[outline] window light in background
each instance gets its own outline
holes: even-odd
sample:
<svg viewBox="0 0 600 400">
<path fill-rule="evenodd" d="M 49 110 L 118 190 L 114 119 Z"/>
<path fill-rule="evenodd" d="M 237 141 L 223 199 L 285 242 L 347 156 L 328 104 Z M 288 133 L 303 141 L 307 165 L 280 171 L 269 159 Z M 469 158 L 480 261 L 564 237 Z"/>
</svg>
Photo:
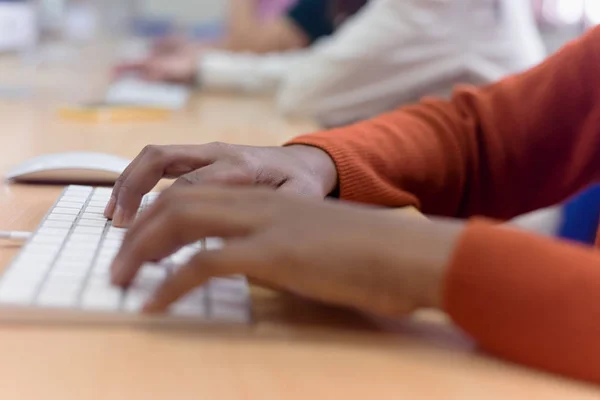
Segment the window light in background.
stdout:
<svg viewBox="0 0 600 400">
<path fill-rule="evenodd" d="M 595 25 L 600 24 L 600 0 L 585 0 L 585 14 L 586 24 L 591 26 Z"/>
<path fill-rule="evenodd" d="M 542 4 L 542 18 L 548 22 L 568 25 L 581 23 L 584 16 L 584 4 L 585 0 L 544 0 Z M 599 0 L 591 0 L 596 4 Z"/>
</svg>

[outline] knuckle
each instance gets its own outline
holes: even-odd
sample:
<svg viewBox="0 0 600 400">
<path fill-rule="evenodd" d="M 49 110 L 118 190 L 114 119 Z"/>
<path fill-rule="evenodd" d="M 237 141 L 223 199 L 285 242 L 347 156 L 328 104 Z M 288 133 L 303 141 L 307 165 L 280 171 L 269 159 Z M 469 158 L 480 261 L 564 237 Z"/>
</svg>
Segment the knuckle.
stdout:
<svg viewBox="0 0 600 400">
<path fill-rule="evenodd" d="M 206 145 L 211 147 L 213 151 L 217 152 L 222 155 L 224 160 L 233 165 L 239 167 L 247 167 L 251 166 L 255 162 L 255 158 L 249 152 L 244 150 L 244 146 L 239 146 L 227 143 L 221 142 L 213 142 Z"/>
<path fill-rule="evenodd" d="M 256 158 L 250 153 L 246 151 L 238 151 L 230 157 L 230 162 L 237 167 L 243 170 L 250 171 L 255 170 L 258 163 Z"/>
<path fill-rule="evenodd" d="M 232 144 L 216 141 L 215 142 L 211 142 L 205 145 L 209 148 L 214 151 L 218 151 L 224 153 L 228 153 L 234 145 L 230 145 Z"/>
<path fill-rule="evenodd" d="M 141 153 L 141 155 L 152 158 L 160 157 L 163 154 L 164 150 L 164 146 L 149 144 L 151 145 L 146 145 L 143 149 Z"/>
</svg>

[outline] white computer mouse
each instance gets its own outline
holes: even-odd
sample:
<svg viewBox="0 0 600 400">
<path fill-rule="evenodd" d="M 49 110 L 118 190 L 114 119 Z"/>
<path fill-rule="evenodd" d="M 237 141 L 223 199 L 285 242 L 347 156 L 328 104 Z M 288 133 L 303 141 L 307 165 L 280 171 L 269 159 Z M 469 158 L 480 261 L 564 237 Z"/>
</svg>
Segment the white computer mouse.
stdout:
<svg viewBox="0 0 600 400">
<path fill-rule="evenodd" d="M 84 152 L 66 152 L 45 155 L 29 159 L 8 172 L 6 178 L 13 182 L 58 183 L 101 184 L 109 184 L 114 183 L 130 162 L 130 160 L 104 153 Z"/>
</svg>

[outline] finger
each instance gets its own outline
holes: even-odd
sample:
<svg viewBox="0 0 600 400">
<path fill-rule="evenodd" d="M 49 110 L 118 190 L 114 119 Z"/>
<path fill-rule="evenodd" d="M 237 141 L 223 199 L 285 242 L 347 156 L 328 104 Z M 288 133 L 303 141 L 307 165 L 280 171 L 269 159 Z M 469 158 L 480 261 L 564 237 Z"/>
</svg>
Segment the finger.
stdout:
<svg viewBox="0 0 600 400">
<path fill-rule="evenodd" d="M 195 184 L 217 184 L 240 185 L 249 185 L 254 183 L 254 179 L 246 172 L 232 166 L 231 164 L 217 161 L 217 162 L 195 170 L 180 177 L 173 183 L 173 187 L 187 186 Z"/>
<path fill-rule="evenodd" d="M 143 221 L 143 225 L 138 225 L 134 235 L 127 234 L 120 250 L 111 267 L 113 284 L 125 286 L 130 283 L 143 263 L 168 256 L 181 247 L 206 237 L 217 236 L 226 238 L 244 236 L 252 232 L 252 217 L 245 212 L 236 212 L 230 207 L 204 204 L 198 207 L 182 206 L 163 212 L 154 218 Z"/>
<path fill-rule="evenodd" d="M 142 78 L 143 78 L 149 81 L 167 81 L 170 73 L 168 66 L 159 56 L 155 58 L 150 60 L 146 69 L 142 71 Z"/>
<path fill-rule="evenodd" d="M 149 192 L 158 182 L 162 177 L 171 178 L 178 177 L 196 169 L 209 165 L 224 155 L 224 146 L 218 143 L 212 143 L 200 146 L 146 146 L 142 151 L 125 170 L 116 182 L 108 205 L 104 215 L 108 218 L 113 220 L 114 226 L 122 226 L 126 224 L 135 216 L 143 195 Z"/>
<path fill-rule="evenodd" d="M 194 288 L 203 285 L 212 277 L 223 276 L 243 273 L 252 269 L 254 251 L 250 246 L 238 245 L 233 245 L 217 251 L 202 251 L 197 254 L 186 264 L 180 268 L 161 285 L 144 307 L 143 312 L 155 313 L 164 311 L 169 305 L 176 301 Z"/>
<path fill-rule="evenodd" d="M 151 190 L 162 177 L 165 166 L 165 159 L 163 155 L 163 151 L 153 146 L 147 146 L 140 154 L 126 169 L 118 179 L 113 189 L 112 195 L 106 210 L 106 216 L 113 219 L 113 225 L 119 227 L 126 226 L 135 217 L 143 196 Z M 109 214 L 110 209 L 115 211 Z"/>
<path fill-rule="evenodd" d="M 181 38 L 177 37 L 169 36 L 170 37 L 161 38 L 157 39 L 154 43 L 151 50 L 153 54 L 157 55 L 160 54 L 172 52 L 181 46 L 185 43 Z"/>
<path fill-rule="evenodd" d="M 184 146 L 146 146 L 138 156 L 126 169 L 116 182 L 109 203 L 105 212 L 105 217 L 113 219 L 113 225 L 119 227 L 128 225 L 135 216 L 143 196 L 149 192 L 163 177 L 171 177 L 188 171 L 188 169 L 168 168 L 171 164 L 180 160 L 185 164 L 189 161 L 189 150 Z"/>
<path fill-rule="evenodd" d="M 143 71 L 146 67 L 146 63 L 143 61 L 139 61 L 137 62 L 122 63 L 113 68 L 112 73 L 113 78 L 118 78 L 125 74 L 134 73 L 139 73 Z"/>
<path fill-rule="evenodd" d="M 169 213 L 171 207 L 179 207 L 179 205 L 191 204 L 195 207 L 204 207 L 212 205 L 231 208 L 235 208 L 238 212 L 242 211 L 242 206 L 248 202 L 244 200 L 247 196 L 239 192 L 232 192 L 221 187 L 216 186 L 208 187 L 194 187 L 179 185 L 181 186 L 172 186 L 162 192 L 157 200 L 140 214 L 129 229 L 127 235 L 134 238 L 138 231 L 143 228 L 152 220 L 158 217 L 164 213 Z"/>
<path fill-rule="evenodd" d="M 115 184 L 111 193 L 111 196 L 107 205 L 104 212 L 104 216 L 109 219 L 113 219 L 117 202 L 118 195 L 122 184 L 126 180 L 130 173 L 140 161 L 143 156 L 144 158 L 145 148 L 125 169 L 121 174 L 115 183 Z"/>
</svg>

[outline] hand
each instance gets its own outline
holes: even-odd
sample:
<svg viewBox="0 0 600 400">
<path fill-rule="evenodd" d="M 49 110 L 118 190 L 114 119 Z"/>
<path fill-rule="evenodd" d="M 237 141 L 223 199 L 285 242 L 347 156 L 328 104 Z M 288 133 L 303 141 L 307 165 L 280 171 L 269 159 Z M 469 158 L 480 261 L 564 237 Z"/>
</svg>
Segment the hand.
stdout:
<svg viewBox="0 0 600 400">
<path fill-rule="evenodd" d="M 120 65 L 115 68 L 115 74 L 118 76 L 128 73 L 134 73 L 139 74 L 142 78 L 153 81 L 160 81 L 173 83 L 192 84 L 195 80 L 197 69 L 198 58 L 200 55 L 198 50 L 193 47 L 182 47 L 178 49 L 171 49 L 167 51 L 163 49 L 161 51 L 155 50 L 151 56 L 144 60 L 139 62 L 127 63 Z"/>
<path fill-rule="evenodd" d="M 337 183 L 337 175 L 334 163 L 324 151 L 313 147 L 296 145 L 287 147 L 257 147 L 213 143 L 196 146 L 147 146 L 126 169 L 116 183 L 111 198 L 105 212 L 106 217 L 112 219 L 115 226 L 127 226 L 135 216 L 143 195 L 150 191 L 161 178 L 179 178 L 174 185 L 205 184 L 251 185 L 264 185 L 278 190 L 322 198 L 333 191 Z"/>
<path fill-rule="evenodd" d="M 157 39 L 152 45 L 152 49 L 151 50 L 153 55 L 160 55 L 168 53 L 178 52 L 195 46 L 195 44 L 188 39 L 180 36 L 168 36 L 166 37 Z"/>
<path fill-rule="evenodd" d="M 254 188 L 181 187 L 162 194 L 151 208 L 140 215 L 126 235 L 123 245 L 112 266 L 112 282 L 117 285 L 129 285 L 144 262 L 164 258 L 183 246 L 206 237 L 216 236 L 225 238 L 225 245 L 221 250 L 201 251 L 186 265 L 182 267 L 160 287 L 145 308 L 146 312 L 160 312 L 193 288 L 203 284 L 211 277 L 242 274 L 252 279 L 314 300 L 389 316 L 400 316 L 421 307 L 441 307 L 441 287 L 445 268 L 461 230 L 461 224 L 456 222 L 431 222 L 408 216 L 398 216 L 393 218 L 379 210 L 328 201 L 321 201 Z"/>
</svg>

